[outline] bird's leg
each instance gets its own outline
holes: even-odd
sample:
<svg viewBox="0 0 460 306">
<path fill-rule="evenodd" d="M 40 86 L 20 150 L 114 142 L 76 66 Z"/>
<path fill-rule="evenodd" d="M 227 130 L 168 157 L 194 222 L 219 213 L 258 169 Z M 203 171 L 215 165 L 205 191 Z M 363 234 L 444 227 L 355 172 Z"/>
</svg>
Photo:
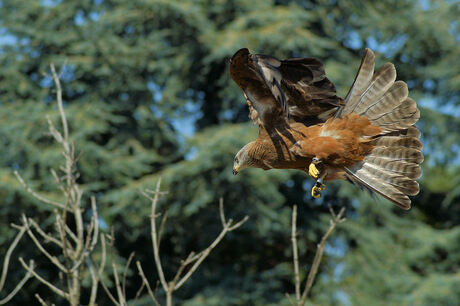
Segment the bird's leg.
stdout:
<svg viewBox="0 0 460 306">
<path fill-rule="evenodd" d="M 314 178 L 316 181 L 319 177 L 320 172 L 314 163 L 311 163 L 309 166 L 308 174 L 313 178 Z"/>
<path fill-rule="evenodd" d="M 326 187 L 324 183 L 323 182 L 324 177 L 326 176 L 327 172 L 321 160 L 316 157 L 312 158 L 312 162 L 309 167 L 309 175 L 313 177 L 316 181 L 316 182 L 312 189 L 312 196 L 315 198 L 320 198 L 321 196 L 321 191 L 323 191 Z"/>
<path fill-rule="evenodd" d="M 320 171 L 316 165 L 320 165 L 321 161 L 319 158 L 315 157 L 314 156 L 310 165 L 309 164 L 309 168 L 308 172 L 310 176 L 316 180 L 320 177 Z"/>
<path fill-rule="evenodd" d="M 311 193 L 314 198 L 320 198 L 321 196 L 321 191 L 325 190 L 326 189 L 326 185 L 323 183 L 323 179 L 321 176 L 316 182 L 312 189 L 312 191 Z"/>
</svg>

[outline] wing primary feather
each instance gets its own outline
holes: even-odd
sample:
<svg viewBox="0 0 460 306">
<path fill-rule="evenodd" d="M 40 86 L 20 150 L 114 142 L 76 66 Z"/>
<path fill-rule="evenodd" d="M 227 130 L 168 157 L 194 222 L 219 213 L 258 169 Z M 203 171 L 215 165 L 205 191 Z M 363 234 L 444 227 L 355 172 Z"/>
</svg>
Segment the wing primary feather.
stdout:
<svg viewBox="0 0 460 306">
<path fill-rule="evenodd" d="M 286 98 L 279 82 L 275 79 L 273 79 L 274 82 L 276 86 L 279 91 L 280 94 L 281 104 L 286 115 L 288 120 L 289 120 L 290 117 L 288 105 L 286 99 Z"/>
<path fill-rule="evenodd" d="M 353 98 L 361 95 L 371 81 L 374 72 L 375 62 L 375 56 L 373 52 L 368 48 L 366 48 L 364 53 L 363 58 L 354 81 L 345 99 L 345 105 L 338 110 L 335 117 L 340 117 L 345 108 L 354 107 Z"/>
<path fill-rule="evenodd" d="M 280 103 L 287 118 L 289 118 L 289 114 L 288 107 L 285 95 L 280 83 L 282 78 L 281 72 L 278 69 L 281 64 L 279 60 L 271 56 L 263 55 L 256 54 L 251 56 L 255 67 L 254 71 L 259 75 L 270 90 L 274 98 Z"/>
</svg>

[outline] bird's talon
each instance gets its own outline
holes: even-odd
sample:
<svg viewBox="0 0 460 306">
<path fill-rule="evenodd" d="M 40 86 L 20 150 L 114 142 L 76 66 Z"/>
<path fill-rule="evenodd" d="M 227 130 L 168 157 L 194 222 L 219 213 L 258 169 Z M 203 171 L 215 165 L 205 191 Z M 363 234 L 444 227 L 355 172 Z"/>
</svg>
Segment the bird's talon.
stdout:
<svg viewBox="0 0 460 306">
<path fill-rule="evenodd" d="M 312 162 L 309 166 L 309 175 L 315 179 L 318 179 L 320 172 L 317 168 L 315 164 L 313 163 Z"/>
<path fill-rule="evenodd" d="M 320 198 L 321 196 L 319 188 L 318 189 L 315 185 L 312 189 L 312 197 L 316 198 Z"/>
<path fill-rule="evenodd" d="M 321 191 L 325 190 L 326 188 L 326 186 L 322 183 L 317 181 L 313 187 L 312 190 L 312 197 L 316 198 L 320 198 L 321 196 Z"/>
</svg>

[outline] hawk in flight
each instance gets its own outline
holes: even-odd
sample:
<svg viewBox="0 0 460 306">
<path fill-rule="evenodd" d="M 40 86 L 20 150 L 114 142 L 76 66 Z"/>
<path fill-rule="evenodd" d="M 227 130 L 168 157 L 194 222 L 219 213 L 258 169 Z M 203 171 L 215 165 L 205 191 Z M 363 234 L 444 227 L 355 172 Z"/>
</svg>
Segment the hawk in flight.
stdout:
<svg viewBox="0 0 460 306">
<path fill-rule="evenodd" d="M 235 156 L 233 168 L 234 175 L 246 168 L 252 167 L 266 169 L 296 169 L 307 172 L 317 181 L 312 189 L 312 196 L 318 198 L 325 187 L 324 181 L 342 179 L 379 194 L 404 209 L 409 209 L 411 204 L 409 197 L 419 193 L 419 185 L 415 180 L 421 176 L 420 164 L 423 160 L 422 145 L 419 139 L 420 133 L 414 124 L 418 121 L 420 114 L 415 101 L 409 97 L 406 83 L 396 80 L 396 71 L 393 64 L 387 62 L 374 73 L 374 54 L 370 49 L 366 49 L 356 77 L 345 99 L 338 97 L 333 83 L 326 77 L 322 62 L 312 58 L 297 58 L 282 60 L 266 55 L 252 54 L 245 48 L 236 52 L 230 61 L 230 76 L 242 90 L 248 104 L 251 118 L 259 127 L 259 135 L 257 139 L 245 145 Z"/>
</svg>

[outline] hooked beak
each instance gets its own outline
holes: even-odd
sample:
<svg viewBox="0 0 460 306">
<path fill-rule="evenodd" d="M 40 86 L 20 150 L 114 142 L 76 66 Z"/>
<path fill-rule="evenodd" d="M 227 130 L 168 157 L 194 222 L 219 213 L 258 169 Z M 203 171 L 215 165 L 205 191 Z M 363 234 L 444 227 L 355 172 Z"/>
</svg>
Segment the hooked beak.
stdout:
<svg viewBox="0 0 460 306">
<path fill-rule="evenodd" d="M 233 168 L 233 175 L 237 175 L 238 173 L 238 168 L 239 167 L 235 166 Z"/>
</svg>

